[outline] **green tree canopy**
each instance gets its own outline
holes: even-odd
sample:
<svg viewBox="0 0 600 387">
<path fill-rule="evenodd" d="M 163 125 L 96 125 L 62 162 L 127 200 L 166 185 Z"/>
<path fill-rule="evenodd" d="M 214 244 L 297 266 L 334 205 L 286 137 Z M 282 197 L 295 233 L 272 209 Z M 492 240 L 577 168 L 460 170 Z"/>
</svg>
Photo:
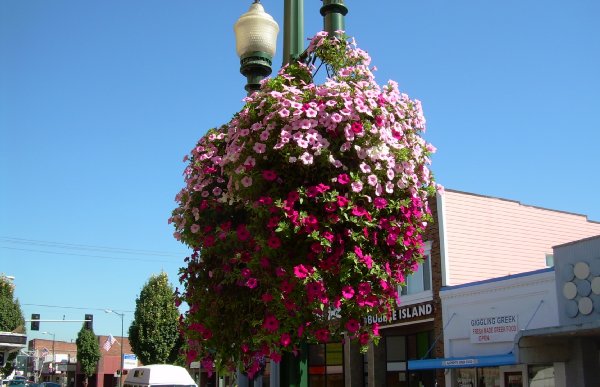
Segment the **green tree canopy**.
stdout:
<svg viewBox="0 0 600 387">
<path fill-rule="evenodd" d="M 160 364 L 176 362 L 182 342 L 179 332 L 178 324 L 179 312 L 175 304 L 174 291 L 165 272 L 158 275 L 153 275 L 143 287 L 139 296 L 136 300 L 136 306 L 134 319 L 129 329 L 129 340 L 133 351 L 143 364 Z"/>
<path fill-rule="evenodd" d="M 5 332 L 25 333 L 24 322 L 24 317 L 18 300 L 14 296 L 14 285 L 4 274 L 0 274 L 0 331 Z"/>
<path fill-rule="evenodd" d="M 96 373 L 98 361 L 101 357 L 98 341 L 98 339 L 92 330 L 85 329 L 85 323 L 79 332 L 76 340 L 77 350 L 77 360 L 79 364 L 81 372 L 85 374 L 84 386 L 87 386 L 89 377 Z"/>
</svg>

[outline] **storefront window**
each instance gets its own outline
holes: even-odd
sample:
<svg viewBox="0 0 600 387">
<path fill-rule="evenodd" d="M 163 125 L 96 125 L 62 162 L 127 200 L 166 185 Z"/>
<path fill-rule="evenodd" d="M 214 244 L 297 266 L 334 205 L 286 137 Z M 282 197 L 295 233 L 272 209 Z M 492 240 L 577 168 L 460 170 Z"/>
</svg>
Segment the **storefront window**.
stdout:
<svg viewBox="0 0 600 387">
<path fill-rule="evenodd" d="M 529 386 L 532 387 L 555 387 L 555 382 L 554 369 L 553 365 L 537 365 L 535 366 L 529 366 L 528 370 Z"/>
<path fill-rule="evenodd" d="M 343 347 L 341 343 L 329 343 L 327 344 L 315 344 L 309 346 L 309 357 L 308 361 L 309 365 L 309 387 L 344 387 L 343 360 Z"/>
<path fill-rule="evenodd" d="M 414 334 L 402 336 L 386 336 L 386 359 L 387 363 L 386 386 L 391 387 L 420 387 L 432 385 L 435 381 L 435 371 L 421 371 L 417 372 L 413 371 L 409 373 L 407 369 L 407 360 L 430 358 L 431 354 L 430 348 L 433 342 L 433 331 L 425 331 Z"/>
<path fill-rule="evenodd" d="M 477 387 L 477 372 L 475 368 L 464 368 L 460 369 L 456 369 L 455 372 L 456 377 L 455 382 L 453 385 L 457 387 Z"/>
<path fill-rule="evenodd" d="M 453 370 L 453 387 L 501 387 L 499 367 L 488 367 L 486 368 L 465 368 Z"/>
<path fill-rule="evenodd" d="M 418 270 L 406 277 L 406 286 L 402 287 L 401 295 L 412 295 L 431 290 L 431 267 L 430 256 L 431 242 L 427 242 L 425 245 L 424 260 L 419 266 Z"/>
</svg>

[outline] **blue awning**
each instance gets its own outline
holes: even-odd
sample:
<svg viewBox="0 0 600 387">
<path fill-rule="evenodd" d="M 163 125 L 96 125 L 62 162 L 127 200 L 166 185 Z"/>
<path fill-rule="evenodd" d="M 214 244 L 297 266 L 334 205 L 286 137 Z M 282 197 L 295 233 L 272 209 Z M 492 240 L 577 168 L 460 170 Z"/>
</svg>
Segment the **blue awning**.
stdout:
<svg viewBox="0 0 600 387">
<path fill-rule="evenodd" d="M 483 367 L 507 365 L 512 365 L 516 364 L 516 359 L 513 353 L 508 354 L 485 356 L 471 356 L 465 357 L 443 358 L 416 360 L 408 360 L 408 370 L 440 369 L 453 368 L 468 368 Z"/>
</svg>

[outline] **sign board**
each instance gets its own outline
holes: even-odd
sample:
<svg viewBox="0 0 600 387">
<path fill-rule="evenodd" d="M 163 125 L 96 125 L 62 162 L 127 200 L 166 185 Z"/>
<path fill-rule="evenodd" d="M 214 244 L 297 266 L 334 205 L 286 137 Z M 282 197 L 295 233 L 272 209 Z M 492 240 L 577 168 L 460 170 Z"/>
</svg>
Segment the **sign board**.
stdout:
<svg viewBox="0 0 600 387">
<path fill-rule="evenodd" d="M 395 309 L 389 315 L 370 315 L 365 318 L 365 323 L 369 325 L 376 323 L 384 325 L 394 324 L 402 321 L 412 321 L 427 318 L 432 316 L 434 311 L 433 302 L 426 302 L 424 303 L 402 307 Z"/>
<path fill-rule="evenodd" d="M 479 343 L 500 342 L 513 341 L 515 336 L 519 330 L 518 325 L 518 314 L 504 314 L 494 316 L 479 318 L 474 318 L 469 321 L 470 325 L 470 343 Z"/>
<path fill-rule="evenodd" d="M 123 368 L 126 369 L 132 369 L 137 367 L 138 365 L 138 360 L 135 354 L 123 354 Z"/>
</svg>

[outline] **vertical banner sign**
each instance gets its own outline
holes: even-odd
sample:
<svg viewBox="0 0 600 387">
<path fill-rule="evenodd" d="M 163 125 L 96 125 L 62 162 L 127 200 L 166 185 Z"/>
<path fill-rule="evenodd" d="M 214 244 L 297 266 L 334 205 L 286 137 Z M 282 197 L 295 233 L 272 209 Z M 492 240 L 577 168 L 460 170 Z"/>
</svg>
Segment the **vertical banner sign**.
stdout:
<svg viewBox="0 0 600 387">
<path fill-rule="evenodd" d="M 476 343 L 500 342 L 513 341 L 519 329 L 518 326 L 518 314 L 510 314 L 508 315 L 502 315 L 478 318 L 474 318 L 470 320 L 470 343 Z"/>
</svg>

